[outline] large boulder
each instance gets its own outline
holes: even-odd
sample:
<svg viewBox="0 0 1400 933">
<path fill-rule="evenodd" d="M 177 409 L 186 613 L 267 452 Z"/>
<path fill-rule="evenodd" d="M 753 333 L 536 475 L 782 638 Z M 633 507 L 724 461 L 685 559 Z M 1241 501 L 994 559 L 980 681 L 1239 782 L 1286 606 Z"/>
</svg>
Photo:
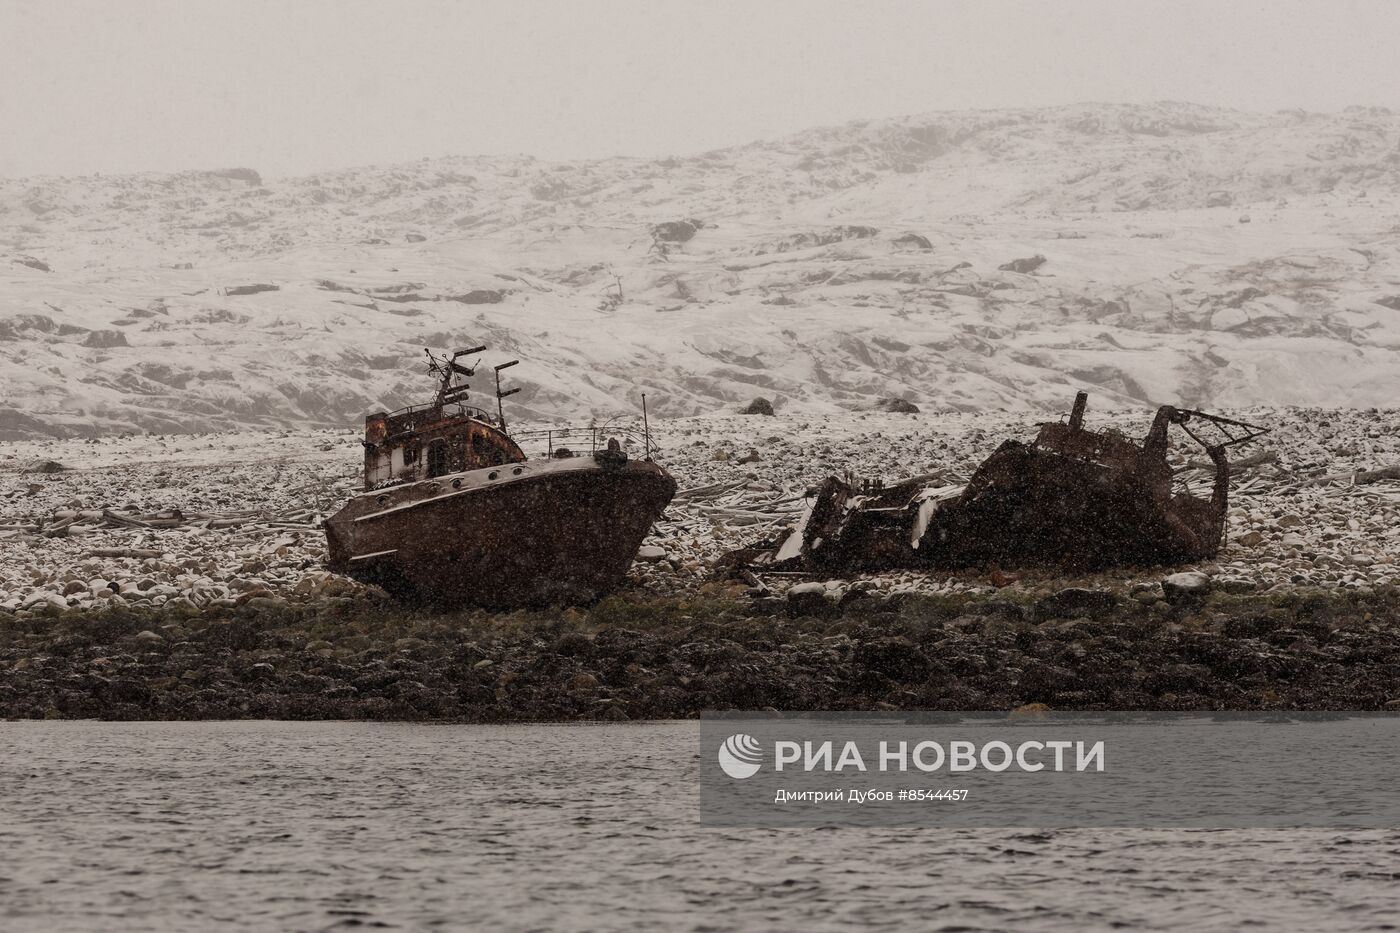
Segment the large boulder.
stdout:
<svg viewBox="0 0 1400 933">
<path fill-rule="evenodd" d="M 741 409 L 739 413 L 745 415 L 757 415 L 774 416 L 774 409 L 772 403 L 768 399 L 761 397 L 757 397 L 750 402 L 745 408 Z"/>
<path fill-rule="evenodd" d="M 875 406 L 880 410 L 892 413 L 919 413 L 920 410 L 917 405 L 902 398 L 893 397 L 891 398 L 881 399 Z"/>
<path fill-rule="evenodd" d="M 107 329 L 90 331 L 83 341 L 83 346 L 102 349 L 129 346 L 125 334 L 119 331 Z"/>
<path fill-rule="evenodd" d="M 795 585 L 789 589 L 786 595 L 788 613 L 793 616 L 815 615 L 821 616 L 839 613 L 839 606 L 830 598 L 828 587 L 820 582 L 808 582 Z"/>
<path fill-rule="evenodd" d="M 671 243 L 685 243 L 694 237 L 700 226 L 699 222 L 691 220 L 681 220 L 664 222 L 651 226 L 651 234 L 656 241 Z"/>
<path fill-rule="evenodd" d="M 49 334 L 59 332 L 59 326 L 54 320 L 46 315 L 29 313 L 16 315 L 0 320 L 0 340 L 22 339 L 29 336 L 29 332 L 34 331 Z"/>
<path fill-rule="evenodd" d="M 1045 256 L 1038 254 L 1032 257 L 1013 260 L 998 267 L 999 271 L 1008 271 L 1025 274 L 1032 273 L 1047 261 Z"/>
<path fill-rule="evenodd" d="M 22 472 L 26 473 L 53 474 L 65 471 L 67 468 L 55 460 L 40 459 L 29 462 L 23 467 Z"/>
<path fill-rule="evenodd" d="M 905 248 L 923 250 L 931 250 L 933 246 L 929 239 L 921 235 L 910 232 L 897 237 L 893 241 L 894 245 Z"/>
<path fill-rule="evenodd" d="M 1174 573 L 1161 581 L 1164 596 L 1169 603 L 1178 604 L 1204 598 L 1211 590 L 1211 579 L 1207 574 L 1194 571 Z"/>
</svg>

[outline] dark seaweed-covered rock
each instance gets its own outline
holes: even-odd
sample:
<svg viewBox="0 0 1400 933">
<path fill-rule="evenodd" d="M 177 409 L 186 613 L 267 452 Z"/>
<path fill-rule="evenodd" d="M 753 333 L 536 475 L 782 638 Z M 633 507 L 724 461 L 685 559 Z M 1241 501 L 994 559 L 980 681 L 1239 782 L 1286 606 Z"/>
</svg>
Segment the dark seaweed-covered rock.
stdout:
<svg viewBox="0 0 1400 933">
<path fill-rule="evenodd" d="M 929 671 L 930 663 L 919 647 L 907 638 L 899 636 L 877 638 L 856 644 L 853 653 L 853 660 L 859 666 L 895 680 L 907 681 L 920 679 Z"/>
<path fill-rule="evenodd" d="M 1118 601 L 1114 593 L 1104 590 L 1095 590 L 1080 588 L 1066 588 L 1037 602 L 1034 607 L 1034 614 L 1037 621 L 1051 618 L 1085 616 L 1096 617 L 1112 610 Z"/>
<path fill-rule="evenodd" d="M 481 612 L 435 614 L 342 597 L 306 604 L 273 603 L 200 611 L 120 608 L 52 615 L 0 615 L 0 718 L 192 719 L 229 718 L 451 720 L 484 722 L 691 717 L 706 709 L 1009 709 L 1034 702 L 1055 709 L 1384 709 L 1400 700 L 1400 632 L 1382 621 L 1400 615 L 1400 591 L 1213 594 L 1188 605 L 1106 600 L 1097 592 L 1062 590 L 1029 607 L 1001 599 L 927 597 L 832 599 L 838 591 L 816 583 L 785 599 L 744 600 L 738 593 L 673 598 L 611 597 L 586 610 L 491 615 Z"/>
</svg>

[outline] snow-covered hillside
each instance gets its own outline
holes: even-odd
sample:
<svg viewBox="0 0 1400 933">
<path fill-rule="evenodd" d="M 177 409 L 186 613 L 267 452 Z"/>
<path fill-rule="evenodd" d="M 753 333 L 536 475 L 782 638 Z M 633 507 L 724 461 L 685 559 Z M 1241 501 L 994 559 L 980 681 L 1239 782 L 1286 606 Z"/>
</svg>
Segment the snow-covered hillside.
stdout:
<svg viewBox="0 0 1400 933">
<path fill-rule="evenodd" d="M 1094 389 L 1099 404 L 1393 406 L 1400 379 L 1400 117 L 1384 111 L 1252 114 L 1181 104 L 935 114 L 841 126 L 684 158 L 547 163 L 524 157 L 463 157 L 274 180 L 250 170 L 0 181 L 0 440 L 56 434 L 356 425 L 369 410 L 400 406 L 430 391 L 420 363 L 423 349 L 488 343 L 488 364 L 519 356 L 511 402 L 522 416 L 567 418 L 634 410 L 643 391 L 656 414 L 678 416 L 731 408 L 758 395 L 811 412 L 864 408 L 897 396 L 931 409 L 1065 408 L 1077 387 Z"/>
</svg>

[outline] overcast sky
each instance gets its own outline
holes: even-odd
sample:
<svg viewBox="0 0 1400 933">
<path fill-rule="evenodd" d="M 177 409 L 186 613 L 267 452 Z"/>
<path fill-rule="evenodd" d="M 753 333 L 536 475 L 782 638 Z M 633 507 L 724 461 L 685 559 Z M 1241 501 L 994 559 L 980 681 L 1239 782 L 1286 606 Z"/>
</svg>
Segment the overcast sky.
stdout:
<svg viewBox="0 0 1400 933">
<path fill-rule="evenodd" d="M 1400 4 L 1391 0 L 1096 2 L 788 0 L 562 0 L 271 0 L 0 0 L 0 176 L 249 166 L 271 176 L 452 154 L 527 153 L 547 158 L 685 154 L 853 119 L 938 110 L 1106 101 L 1182 100 L 1260 110 L 1294 107 L 1330 111 L 1354 104 L 1400 107 Z"/>
</svg>

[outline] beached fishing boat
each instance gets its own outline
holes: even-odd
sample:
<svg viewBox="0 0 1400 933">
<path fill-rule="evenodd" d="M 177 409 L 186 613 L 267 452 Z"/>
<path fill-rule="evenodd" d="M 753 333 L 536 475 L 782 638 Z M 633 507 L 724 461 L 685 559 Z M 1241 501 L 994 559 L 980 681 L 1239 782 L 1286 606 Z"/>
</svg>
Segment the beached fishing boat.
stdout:
<svg viewBox="0 0 1400 933">
<path fill-rule="evenodd" d="M 642 431 L 593 426 L 514 435 L 507 430 L 501 400 L 518 390 L 500 390 L 500 373 L 516 361 L 496 366 L 496 416 L 466 404 L 468 386 L 459 380 L 476 372 L 461 359 L 485 350 L 477 346 L 439 357 L 429 353 L 429 370 L 440 382 L 433 402 L 365 418 L 364 490 L 326 521 L 330 570 L 382 587 L 397 596 L 446 604 L 496 608 L 591 601 L 620 585 L 642 541 L 677 491 L 675 480 L 652 459 L 651 435 L 644 421 Z M 547 435 L 544 457 L 528 459 L 520 444 Z"/>
</svg>

